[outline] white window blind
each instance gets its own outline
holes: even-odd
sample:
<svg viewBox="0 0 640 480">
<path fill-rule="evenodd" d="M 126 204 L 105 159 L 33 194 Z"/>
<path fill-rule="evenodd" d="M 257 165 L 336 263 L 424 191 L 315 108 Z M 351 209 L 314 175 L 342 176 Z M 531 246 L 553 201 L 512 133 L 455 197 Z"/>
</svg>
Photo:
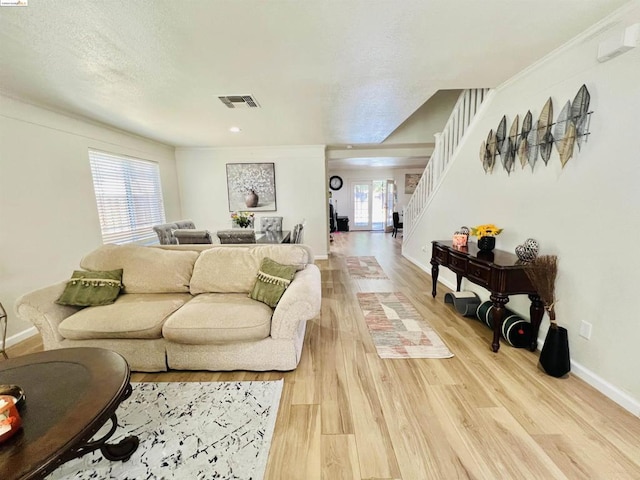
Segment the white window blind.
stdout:
<svg viewBox="0 0 640 480">
<path fill-rule="evenodd" d="M 120 244 L 133 242 L 144 244 L 156 243 L 158 237 L 152 229 L 153 225 L 166 223 L 158 163 L 89 149 L 89 156 L 99 217 L 101 226 L 103 242 Z"/>
</svg>

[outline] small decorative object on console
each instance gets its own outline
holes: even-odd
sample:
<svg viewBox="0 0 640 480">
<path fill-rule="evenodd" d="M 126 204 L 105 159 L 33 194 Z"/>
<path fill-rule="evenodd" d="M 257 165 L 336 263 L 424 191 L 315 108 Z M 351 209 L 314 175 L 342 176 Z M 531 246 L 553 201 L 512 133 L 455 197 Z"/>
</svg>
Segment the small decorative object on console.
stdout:
<svg viewBox="0 0 640 480">
<path fill-rule="evenodd" d="M 467 246 L 469 233 L 469 227 L 464 226 L 454 233 L 453 238 L 453 247 L 463 247 Z"/>
<path fill-rule="evenodd" d="M 468 236 L 460 233 L 459 232 L 455 232 L 453 236 L 453 246 L 456 247 L 464 247 L 467 245 L 468 241 Z"/>
<path fill-rule="evenodd" d="M 0 395 L 0 443 L 8 439 L 12 436 L 21 428 L 22 424 L 21 418 L 17 410 L 15 403 L 16 399 L 12 396 L 6 395 Z"/>
<path fill-rule="evenodd" d="M 17 385 L 3 384 L 0 387 L 0 396 L 10 396 L 14 398 L 14 402 L 19 410 L 23 406 L 25 399 L 25 393 L 23 389 Z"/>
<path fill-rule="evenodd" d="M 493 224 L 482 224 L 471 229 L 471 235 L 478 237 L 477 245 L 480 250 L 485 251 L 492 251 L 495 247 L 495 237 L 504 230 Z"/>
<path fill-rule="evenodd" d="M 539 249 L 539 244 L 535 239 L 529 238 L 523 244 L 516 246 L 515 251 L 516 254 L 519 259 L 524 262 L 529 262 L 533 261 L 537 257 Z"/>
</svg>

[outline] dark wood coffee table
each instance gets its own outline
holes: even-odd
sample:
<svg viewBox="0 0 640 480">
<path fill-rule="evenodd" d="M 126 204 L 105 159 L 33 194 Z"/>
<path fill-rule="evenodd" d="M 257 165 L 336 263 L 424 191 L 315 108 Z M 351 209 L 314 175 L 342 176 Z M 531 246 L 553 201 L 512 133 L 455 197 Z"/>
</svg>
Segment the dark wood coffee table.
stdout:
<svg viewBox="0 0 640 480">
<path fill-rule="evenodd" d="M 20 411 L 23 422 L 22 430 L 0 445 L 0 477 L 4 480 L 42 478 L 67 461 L 99 449 L 108 460 L 128 460 L 138 446 L 138 437 L 128 437 L 116 444 L 107 443 L 117 428 L 116 410 L 120 403 L 131 394 L 130 371 L 128 364 L 122 356 L 109 350 L 98 348 L 71 348 L 41 352 L 0 362 L 0 384 L 18 384 L 25 390 L 25 401 Z M 92 441 L 92 437 L 108 420 L 112 422 L 110 430 L 100 438 Z"/>
</svg>

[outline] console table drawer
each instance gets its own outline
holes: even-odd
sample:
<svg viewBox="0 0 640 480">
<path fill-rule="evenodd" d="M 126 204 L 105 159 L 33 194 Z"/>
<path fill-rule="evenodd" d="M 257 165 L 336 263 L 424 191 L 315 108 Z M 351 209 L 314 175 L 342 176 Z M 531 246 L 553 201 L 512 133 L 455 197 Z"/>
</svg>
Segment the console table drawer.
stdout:
<svg viewBox="0 0 640 480">
<path fill-rule="evenodd" d="M 460 255 L 450 252 L 447 266 L 452 270 L 457 273 L 461 273 L 462 274 L 466 273 L 467 267 L 467 260 L 465 256 Z"/>
<path fill-rule="evenodd" d="M 482 286 L 488 286 L 490 282 L 491 276 L 491 269 L 489 266 L 469 260 L 468 264 L 467 273 L 467 277 L 475 283 Z"/>
<path fill-rule="evenodd" d="M 434 245 L 433 254 L 433 255 L 438 262 L 439 263 L 445 265 L 447 264 L 448 252 L 446 249 L 435 246 Z"/>
</svg>

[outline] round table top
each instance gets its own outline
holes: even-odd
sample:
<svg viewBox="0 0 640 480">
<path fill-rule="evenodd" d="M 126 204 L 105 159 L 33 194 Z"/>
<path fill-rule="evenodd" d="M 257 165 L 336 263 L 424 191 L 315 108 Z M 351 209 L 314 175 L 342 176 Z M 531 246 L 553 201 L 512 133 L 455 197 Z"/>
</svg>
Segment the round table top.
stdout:
<svg viewBox="0 0 640 480">
<path fill-rule="evenodd" d="M 130 378 L 129 366 L 122 356 L 112 351 L 100 348 L 69 348 L 41 352 L 14 358 L 0 362 L 0 384 L 16 384 L 24 389 L 25 400 L 19 411 L 22 421 L 22 430 L 0 445 L 0 470 L 3 480 L 30 478 L 40 478 L 57 467 L 61 456 L 90 439 L 114 413 L 126 392 Z"/>
</svg>

